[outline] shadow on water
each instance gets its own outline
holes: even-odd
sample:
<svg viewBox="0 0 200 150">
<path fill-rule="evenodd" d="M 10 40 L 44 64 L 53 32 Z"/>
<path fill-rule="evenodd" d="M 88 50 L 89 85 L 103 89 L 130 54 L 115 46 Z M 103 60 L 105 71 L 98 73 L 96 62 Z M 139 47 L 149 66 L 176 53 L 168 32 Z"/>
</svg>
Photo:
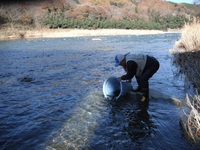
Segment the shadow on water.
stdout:
<svg viewBox="0 0 200 150">
<path fill-rule="evenodd" d="M 99 127 L 95 132 L 96 134 L 94 138 L 90 143 L 91 145 L 91 149 L 126 149 L 146 149 L 143 142 L 147 142 L 149 137 L 151 137 L 155 131 L 154 130 L 156 127 L 151 119 L 149 114 L 148 112 L 149 104 L 145 105 L 140 103 L 138 99 L 142 97 L 138 96 L 135 96 L 129 95 L 127 96 L 122 98 L 116 101 L 110 101 L 108 105 L 110 107 L 108 115 L 106 121 L 102 123 Z M 154 145 L 152 148 L 157 146 Z"/>
</svg>

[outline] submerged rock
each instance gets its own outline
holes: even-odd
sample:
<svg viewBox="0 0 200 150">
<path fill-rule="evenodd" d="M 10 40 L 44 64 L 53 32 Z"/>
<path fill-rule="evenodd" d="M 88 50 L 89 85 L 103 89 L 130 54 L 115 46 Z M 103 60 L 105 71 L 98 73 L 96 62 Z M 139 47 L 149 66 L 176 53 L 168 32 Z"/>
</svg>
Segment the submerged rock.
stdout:
<svg viewBox="0 0 200 150">
<path fill-rule="evenodd" d="M 35 79 L 28 77 L 25 77 L 17 79 L 21 82 L 31 82 Z"/>
</svg>

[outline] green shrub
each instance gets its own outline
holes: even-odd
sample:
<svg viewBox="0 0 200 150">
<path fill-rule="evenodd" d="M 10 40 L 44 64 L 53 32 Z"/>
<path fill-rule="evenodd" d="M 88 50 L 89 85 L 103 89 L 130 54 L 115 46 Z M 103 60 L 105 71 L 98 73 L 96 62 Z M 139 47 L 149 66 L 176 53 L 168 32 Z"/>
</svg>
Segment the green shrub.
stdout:
<svg viewBox="0 0 200 150">
<path fill-rule="evenodd" d="M 182 25 L 186 24 L 184 23 L 189 21 L 184 17 L 182 16 L 178 16 L 168 15 L 164 17 L 163 16 L 162 21 L 166 28 L 170 28 L 174 29 L 175 28 L 180 28 L 184 26 Z"/>
<path fill-rule="evenodd" d="M 110 4 L 118 7 L 123 7 L 125 5 L 121 2 L 118 2 L 110 1 Z"/>
<path fill-rule="evenodd" d="M 47 18 L 44 23 L 46 25 L 50 28 L 79 28 L 88 29 L 107 28 L 127 29 L 147 29 L 151 30 L 153 29 L 160 30 L 164 30 L 168 28 L 172 28 L 172 29 L 181 27 L 184 25 L 185 21 L 187 22 L 186 18 L 185 18 L 181 16 L 174 16 L 170 15 L 162 17 L 161 18 L 159 14 L 156 15 L 158 16 L 152 15 L 154 16 L 152 20 L 147 22 L 148 21 L 134 21 L 122 20 L 116 21 L 118 20 L 100 19 L 91 18 L 93 19 L 86 18 L 82 19 L 67 18 L 65 17 L 63 12 L 50 12 L 47 16 Z"/>
</svg>

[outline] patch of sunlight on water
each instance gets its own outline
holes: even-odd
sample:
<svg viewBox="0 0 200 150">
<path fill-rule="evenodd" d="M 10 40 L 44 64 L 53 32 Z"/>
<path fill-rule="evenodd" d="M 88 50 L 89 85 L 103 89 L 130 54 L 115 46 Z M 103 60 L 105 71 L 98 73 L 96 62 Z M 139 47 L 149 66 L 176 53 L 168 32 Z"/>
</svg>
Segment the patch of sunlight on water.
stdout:
<svg viewBox="0 0 200 150">
<path fill-rule="evenodd" d="M 98 122 L 100 118 L 104 118 L 108 114 L 107 107 L 108 102 L 104 100 L 104 98 L 101 92 L 97 91 L 94 91 L 86 97 L 84 101 L 77 105 L 73 115 L 63 124 L 63 128 L 57 132 L 53 134 L 52 135 L 46 148 L 47 150 L 58 149 L 72 149 L 79 148 L 79 146 L 85 147 L 84 146 L 88 147 L 87 146 L 88 142 L 89 143 L 93 136 L 96 128 L 98 128 L 99 124 L 99 122 Z"/>
</svg>

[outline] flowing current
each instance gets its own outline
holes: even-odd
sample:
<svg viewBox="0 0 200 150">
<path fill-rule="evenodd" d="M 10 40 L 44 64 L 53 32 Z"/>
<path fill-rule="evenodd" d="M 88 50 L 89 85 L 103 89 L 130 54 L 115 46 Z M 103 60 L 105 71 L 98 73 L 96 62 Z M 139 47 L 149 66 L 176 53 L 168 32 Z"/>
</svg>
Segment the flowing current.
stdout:
<svg viewBox="0 0 200 150">
<path fill-rule="evenodd" d="M 183 101 L 185 97 L 184 85 L 182 80 L 174 77 L 174 70 L 176 69 L 172 64 L 172 57 L 169 51 L 173 46 L 175 41 L 179 39 L 180 34 L 161 34 L 159 35 L 121 36 L 86 37 L 47 39 L 18 40 L 12 41 L 1 41 L 0 46 L 0 149 L 5 150 L 44 149 L 51 150 L 82 149 L 103 150 L 110 149 L 114 150 L 147 149 L 182 149 L 180 150 L 197 149 L 183 135 L 179 125 L 179 121 L 183 113 L 183 107 L 172 104 L 169 99 L 151 97 L 148 108 L 144 110 L 139 108 L 134 97 L 129 95 L 116 102 L 105 100 L 103 96 L 102 87 L 104 81 L 111 76 L 120 76 L 124 74 L 123 69 L 114 67 L 114 56 L 119 53 L 142 53 L 154 56 L 160 61 L 160 68 L 156 74 L 150 80 L 150 88 L 158 91 L 166 95 L 177 98 Z M 133 80 L 133 87 L 138 85 Z"/>
</svg>

